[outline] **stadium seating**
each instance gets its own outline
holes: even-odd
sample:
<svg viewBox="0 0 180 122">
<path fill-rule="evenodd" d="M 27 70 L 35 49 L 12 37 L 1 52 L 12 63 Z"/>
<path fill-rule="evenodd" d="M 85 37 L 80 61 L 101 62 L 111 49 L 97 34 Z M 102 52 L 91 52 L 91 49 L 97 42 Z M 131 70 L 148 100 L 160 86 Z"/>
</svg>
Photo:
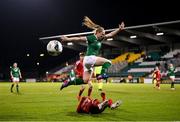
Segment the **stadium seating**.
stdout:
<svg viewBox="0 0 180 122">
<path fill-rule="evenodd" d="M 149 73 L 155 68 L 130 68 L 132 69 L 128 70 L 128 73 L 143 72 L 147 72 Z"/>
<path fill-rule="evenodd" d="M 130 63 L 135 61 L 141 57 L 141 54 L 140 53 L 136 54 L 134 53 L 130 53 L 129 58 L 127 61 L 129 62 L 127 63 Z"/>
<path fill-rule="evenodd" d="M 109 67 L 107 72 L 110 73 L 118 73 L 124 68 L 127 66 L 128 66 L 128 65 L 127 61 L 121 61 L 123 62 L 119 62 L 112 64 L 110 68 Z"/>
<path fill-rule="evenodd" d="M 143 53 L 144 55 L 144 52 L 140 53 L 128 52 L 126 53 L 125 53 L 119 56 L 114 59 L 112 59 L 112 63 L 122 62 L 123 61 L 127 61 L 129 63 L 133 62 L 140 58 Z"/>
<path fill-rule="evenodd" d="M 161 57 L 164 58 L 173 58 L 173 56 L 179 53 L 180 53 L 180 49 L 176 49 L 176 50 L 170 52 L 163 56 Z"/>
<path fill-rule="evenodd" d="M 148 61 L 149 62 L 146 61 L 144 62 L 142 62 L 138 65 L 143 66 L 155 66 L 157 62 L 157 61 Z M 162 63 L 164 61 L 158 61 L 158 62 L 158 63 Z"/>
<path fill-rule="evenodd" d="M 125 61 L 128 54 L 129 53 L 125 53 L 119 56 L 114 59 L 112 59 L 112 62 L 113 64 L 119 62 Z"/>
</svg>

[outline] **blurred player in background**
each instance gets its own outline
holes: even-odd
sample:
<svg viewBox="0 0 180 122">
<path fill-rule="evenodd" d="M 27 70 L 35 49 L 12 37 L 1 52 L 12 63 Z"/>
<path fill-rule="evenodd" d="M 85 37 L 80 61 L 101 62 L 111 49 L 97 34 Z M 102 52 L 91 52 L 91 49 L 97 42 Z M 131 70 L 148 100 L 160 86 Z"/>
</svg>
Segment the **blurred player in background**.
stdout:
<svg viewBox="0 0 180 122">
<path fill-rule="evenodd" d="M 83 66 L 83 61 L 85 54 L 82 52 L 80 53 L 79 54 L 80 59 L 77 61 L 76 62 L 74 68 L 74 70 L 71 70 L 69 77 L 69 79 L 66 79 L 68 80 L 64 82 L 61 87 L 60 90 L 62 90 L 62 89 L 71 85 L 82 85 L 80 90 L 78 96 L 77 95 L 78 101 L 80 99 L 83 92 L 85 90 L 85 86 L 81 84 L 85 84 L 83 80 L 83 71 L 84 73 Z"/>
<path fill-rule="evenodd" d="M 108 107 L 112 109 L 114 109 L 118 107 L 122 104 L 122 100 L 121 102 L 120 100 L 115 102 L 114 104 L 112 100 L 113 99 L 110 99 L 106 100 L 106 96 L 104 92 L 101 93 L 102 101 L 101 103 L 98 99 L 92 99 L 88 97 L 82 97 L 77 108 L 77 112 L 80 113 L 95 114 L 101 113 Z"/>
<path fill-rule="evenodd" d="M 98 78 L 101 73 L 102 67 L 103 66 L 96 66 L 95 69 L 95 76 Z M 102 91 L 103 87 L 103 79 L 97 79 L 98 83 L 98 90 L 101 91 Z"/>
<path fill-rule="evenodd" d="M 175 67 L 174 67 L 172 63 L 170 63 L 168 69 L 168 73 L 167 73 L 171 81 L 171 89 L 174 90 L 175 90 L 174 83 L 175 85 L 175 74 L 177 71 Z"/>
<path fill-rule="evenodd" d="M 154 88 L 160 89 L 161 77 L 161 73 L 158 66 L 156 66 L 154 71 L 153 74 L 153 78 Z"/>
<path fill-rule="evenodd" d="M 11 92 L 13 92 L 13 88 L 15 84 L 16 86 L 16 90 L 18 94 L 19 92 L 19 83 L 20 79 L 22 79 L 21 71 L 20 70 L 18 66 L 17 68 L 17 63 L 13 63 L 13 67 L 9 67 L 11 68 L 10 71 L 10 75 L 12 82 L 11 88 Z"/>
</svg>

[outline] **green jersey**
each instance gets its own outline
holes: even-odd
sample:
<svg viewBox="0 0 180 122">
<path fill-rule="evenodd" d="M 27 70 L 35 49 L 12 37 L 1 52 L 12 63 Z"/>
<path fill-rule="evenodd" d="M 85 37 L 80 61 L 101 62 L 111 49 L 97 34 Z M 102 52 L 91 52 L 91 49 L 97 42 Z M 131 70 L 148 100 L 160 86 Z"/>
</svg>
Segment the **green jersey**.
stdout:
<svg viewBox="0 0 180 122">
<path fill-rule="evenodd" d="M 17 68 L 11 68 L 11 73 L 13 77 L 19 78 L 20 76 L 20 70 L 17 66 Z"/>
<path fill-rule="evenodd" d="M 171 76 L 175 76 L 175 68 L 174 67 L 170 67 L 168 70 L 168 75 Z"/>
<path fill-rule="evenodd" d="M 74 70 L 71 70 L 69 74 L 70 78 L 72 78 L 76 77 Z"/>
<path fill-rule="evenodd" d="M 88 42 L 87 53 L 86 51 L 86 56 L 95 55 L 95 56 L 99 55 L 99 52 L 101 48 L 101 44 L 100 40 L 97 39 L 95 35 L 91 35 L 86 37 Z"/>
</svg>

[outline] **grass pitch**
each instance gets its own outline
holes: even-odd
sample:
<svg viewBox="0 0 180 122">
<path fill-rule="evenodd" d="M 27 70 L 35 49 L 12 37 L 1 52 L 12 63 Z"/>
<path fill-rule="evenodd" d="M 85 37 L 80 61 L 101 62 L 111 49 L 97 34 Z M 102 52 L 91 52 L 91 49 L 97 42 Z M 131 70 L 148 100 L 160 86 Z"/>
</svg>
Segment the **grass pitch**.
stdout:
<svg viewBox="0 0 180 122">
<path fill-rule="evenodd" d="M 14 93 L 10 93 L 10 83 L 0 83 L 0 121 L 31 121 L 29 120 L 38 121 L 132 121 L 130 120 L 137 121 L 145 120 L 151 121 L 155 120 L 160 121 L 180 121 L 180 85 L 175 84 L 176 90 L 174 91 L 170 90 L 170 84 L 162 84 L 160 90 L 154 89 L 152 84 L 104 84 L 103 90 L 105 91 L 108 98 L 112 98 L 114 102 L 115 101 L 120 99 L 124 102 L 120 107 L 114 110 L 110 110 L 108 107 L 102 114 L 94 115 L 84 114 L 80 114 L 76 113 L 76 108 L 78 103 L 76 97 L 79 91 L 80 86 L 71 86 L 67 88 L 63 89 L 63 91 L 59 91 L 60 83 L 20 83 L 20 94 L 16 94 L 14 87 Z M 94 89 L 91 97 L 100 99 L 100 93 L 97 89 L 97 84 L 94 84 Z M 83 95 L 87 95 L 87 90 L 88 86 L 86 86 L 86 89 Z"/>
</svg>

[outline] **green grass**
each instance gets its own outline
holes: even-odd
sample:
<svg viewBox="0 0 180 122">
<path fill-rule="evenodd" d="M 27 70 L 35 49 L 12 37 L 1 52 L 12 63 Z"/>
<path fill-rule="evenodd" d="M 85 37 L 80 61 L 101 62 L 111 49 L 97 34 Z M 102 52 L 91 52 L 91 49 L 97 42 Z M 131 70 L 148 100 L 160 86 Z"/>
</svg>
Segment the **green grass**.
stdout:
<svg viewBox="0 0 180 122">
<path fill-rule="evenodd" d="M 113 110 L 107 109 L 101 114 L 96 115 L 80 114 L 76 113 L 76 107 L 78 103 L 76 97 L 79 90 L 80 86 L 72 86 L 67 88 L 62 91 L 59 91 L 60 83 L 20 83 L 20 94 L 10 93 L 10 83 L 0 83 L 0 120 L 20 121 L 24 120 L 53 121 L 65 121 L 63 120 L 72 121 L 120 121 L 128 121 L 135 120 L 139 121 L 142 120 L 147 121 L 145 120 L 151 121 L 155 120 L 162 121 L 180 121 L 180 85 L 175 85 L 176 89 L 175 91 L 170 91 L 170 84 L 161 85 L 161 90 L 157 90 L 153 88 L 151 84 L 105 84 L 104 87 L 107 97 L 111 98 L 115 101 L 121 99 L 124 103 L 117 109 Z M 92 93 L 93 98 L 101 99 L 99 93 L 97 89 L 97 84 L 94 84 L 93 95 Z M 87 85 L 84 95 L 87 95 Z"/>
</svg>

